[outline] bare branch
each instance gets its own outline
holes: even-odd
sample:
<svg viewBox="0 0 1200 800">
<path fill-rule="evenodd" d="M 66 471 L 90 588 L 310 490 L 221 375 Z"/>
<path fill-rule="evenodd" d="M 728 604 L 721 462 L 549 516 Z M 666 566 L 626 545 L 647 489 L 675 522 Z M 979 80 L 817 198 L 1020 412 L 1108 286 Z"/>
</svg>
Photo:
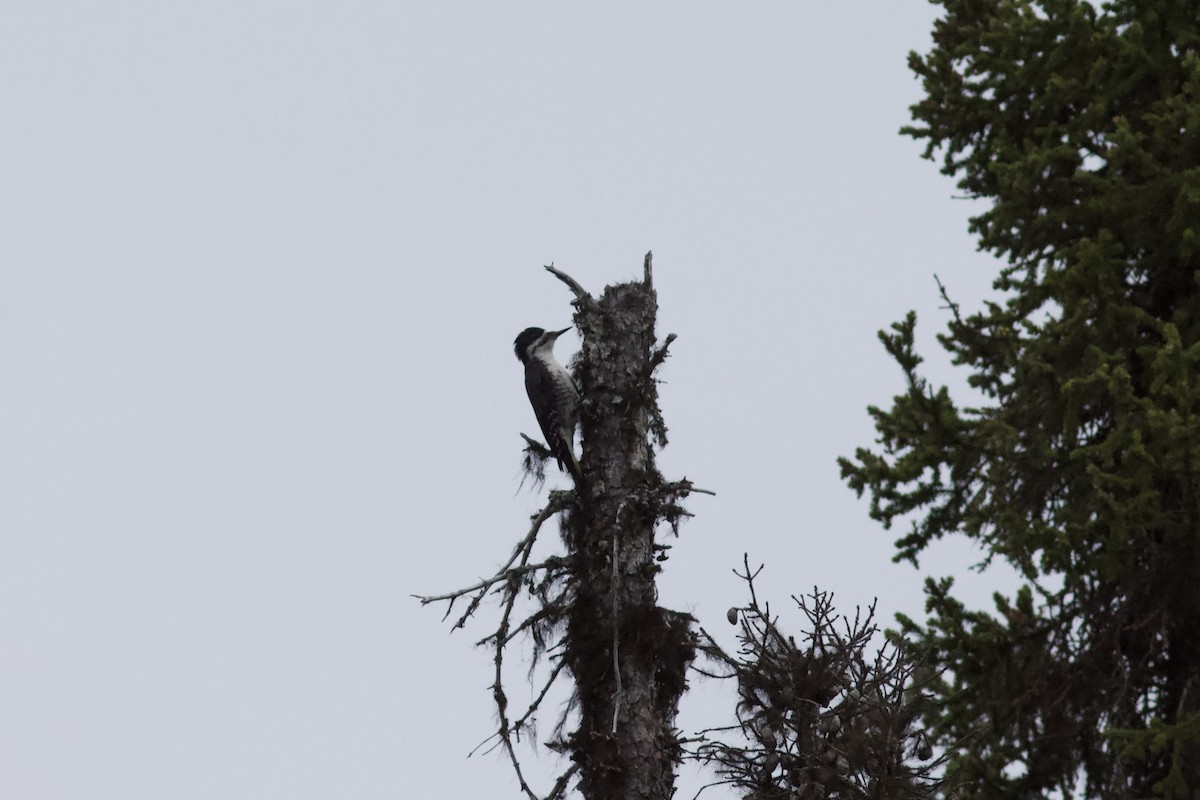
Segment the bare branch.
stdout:
<svg viewBox="0 0 1200 800">
<path fill-rule="evenodd" d="M 578 301 L 583 302 L 591 302 L 592 298 L 575 279 L 563 272 L 555 268 L 552 264 L 544 266 L 544 268 L 568 286 L 575 295 Z"/>
<path fill-rule="evenodd" d="M 543 573 L 543 584 L 570 569 L 570 559 L 562 556 L 552 556 L 538 563 L 529 563 L 528 559 L 542 527 L 552 516 L 565 510 L 573 503 L 574 493 L 569 491 L 554 491 L 546 504 L 532 519 L 529 531 L 515 546 L 507 561 L 490 577 L 484 578 L 469 586 L 438 595 L 417 596 L 423 605 L 438 602 L 448 602 L 446 617 L 457 599 L 473 594 L 467 610 L 459 617 L 451 630 L 463 627 L 489 593 L 498 592 L 501 596 L 501 619 L 495 631 L 480 641 L 479 645 L 488 645 L 493 649 L 494 680 L 492 690 L 499 720 L 497 732 L 482 744 L 495 738 L 507 754 L 522 791 L 529 800 L 541 800 L 525 779 L 513 741 L 521 732 L 541 704 L 550 688 L 562 672 L 564 665 L 562 661 L 557 664 L 539 694 L 515 724 L 511 722 L 507 713 L 508 700 L 503 688 L 503 671 L 505 648 L 519 633 L 532 629 L 558 611 L 553 605 L 545 606 L 514 625 L 512 619 L 515 606 L 523 585 L 535 574 Z M 577 767 L 572 766 L 557 781 L 547 800 L 559 799 Z M 538 444 L 525 437 L 532 447 Z"/>
<path fill-rule="evenodd" d="M 550 794 L 544 800 L 558 800 L 564 795 L 567 785 L 573 776 L 577 773 L 579 768 L 577 764 L 572 764 L 557 780 Z"/>
<path fill-rule="evenodd" d="M 949 298 L 947 290 L 935 273 L 934 278 L 938 288 L 940 295 L 946 304 L 943 308 L 949 309 L 952 313 L 957 323 L 962 323 L 962 319 L 960 315 L 960 308 L 958 304 L 954 302 Z"/>
<path fill-rule="evenodd" d="M 545 681 L 541 690 L 534 700 L 532 701 L 524 714 L 513 723 L 513 730 L 518 731 L 522 729 L 525 724 L 540 707 L 541 703 L 556 680 L 566 666 L 566 662 L 560 659 L 551 673 Z"/>
<path fill-rule="evenodd" d="M 444 618 L 449 615 L 455 600 L 473 592 L 478 592 L 464 613 L 450 630 L 454 630 L 463 626 L 468 618 L 473 615 L 490 589 L 498 584 L 511 582 L 515 578 L 534 571 L 562 566 L 561 559 L 550 558 L 539 564 L 527 566 L 527 560 L 542 526 L 550 517 L 566 508 L 570 492 L 553 492 L 547 504 L 533 519 L 530 530 L 523 539 L 518 542 L 508 560 L 492 577 L 483 579 L 470 586 L 435 596 L 414 595 L 424 606 L 434 602 L 449 601 Z M 519 560 L 521 564 L 515 569 L 512 565 Z"/>
<path fill-rule="evenodd" d="M 512 736 L 513 730 L 507 716 L 507 698 L 503 690 L 503 667 L 504 647 L 498 644 L 494 649 L 494 659 L 495 680 L 492 688 L 499 719 L 498 734 L 511 763 L 521 788 L 531 800 L 540 800 L 527 783 L 513 745 Z M 505 599 L 504 610 L 500 624 L 495 635 L 497 640 L 506 638 L 510 617 L 518 594 L 514 591 L 508 591 Z"/>
<path fill-rule="evenodd" d="M 668 356 L 668 351 L 669 347 L 677 338 L 676 334 L 670 332 L 664 340 L 662 344 L 653 351 L 650 357 L 650 367 L 652 371 L 662 364 Z"/>
<path fill-rule="evenodd" d="M 690 480 L 683 479 L 671 483 L 665 484 L 663 488 L 668 493 L 673 494 L 681 498 L 685 497 L 693 493 L 705 494 L 711 496 L 717 496 L 714 491 L 704 489 L 694 486 Z"/>
<path fill-rule="evenodd" d="M 513 579 L 532 572 L 560 567 L 566 564 L 566 560 L 561 557 L 551 557 L 542 562 L 507 568 L 489 578 L 482 579 L 475 584 L 440 595 L 434 596 L 419 596 L 420 601 L 423 605 L 435 602 L 455 599 L 479 589 L 485 589 L 502 582 L 508 582 Z"/>
<path fill-rule="evenodd" d="M 528 448 L 533 450 L 544 459 L 554 458 L 554 454 L 545 445 L 522 432 L 520 434 L 527 444 Z"/>
<path fill-rule="evenodd" d="M 501 646 L 506 646 L 517 636 L 533 627 L 543 620 L 551 617 L 556 614 L 561 613 L 562 609 L 548 604 L 523 620 L 500 642 Z M 494 633 L 477 642 L 481 645 L 496 641 Z M 552 559 L 563 564 L 567 563 L 566 559 L 558 558 Z"/>
</svg>

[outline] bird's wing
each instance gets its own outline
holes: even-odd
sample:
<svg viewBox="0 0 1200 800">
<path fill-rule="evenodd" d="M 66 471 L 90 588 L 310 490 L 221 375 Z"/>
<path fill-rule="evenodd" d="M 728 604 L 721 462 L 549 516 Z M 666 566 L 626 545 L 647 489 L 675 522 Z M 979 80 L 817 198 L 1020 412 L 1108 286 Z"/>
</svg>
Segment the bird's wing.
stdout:
<svg viewBox="0 0 1200 800">
<path fill-rule="evenodd" d="M 526 388 L 546 443 L 549 449 L 559 456 L 558 433 L 561 422 L 553 411 L 558 404 L 552 403 L 548 413 L 543 414 L 534 399 L 535 397 L 555 396 L 555 387 L 548 374 L 542 370 L 526 370 Z"/>
</svg>

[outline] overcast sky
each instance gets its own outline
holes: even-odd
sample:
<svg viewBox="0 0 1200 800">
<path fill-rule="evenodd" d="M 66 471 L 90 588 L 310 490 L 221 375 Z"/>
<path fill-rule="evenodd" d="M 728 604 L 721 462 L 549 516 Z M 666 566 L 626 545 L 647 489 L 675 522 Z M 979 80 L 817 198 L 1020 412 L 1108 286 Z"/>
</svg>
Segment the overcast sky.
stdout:
<svg viewBox="0 0 1200 800">
<path fill-rule="evenodd" d="M 660 601 L 728 637 L 724 611 L 744 598 L 731 572 L 745 552 L 768 565 L 761 588 L 783 610 L 787 596 L 820 584 L 846 611 L 877 596 L 886 623 L 895 611 L 921 612 L 921 572 L 891 563 L 892 541 L 839 479 L 834 459 L 873 439 L 867 404 L 886 404 L 903 383 L 874 334 L 916 307 L 932 377 L 956 381 L 931 343 L 944 322 L 933 274 L 969 309 L 986 296 L 996 265 L 965 232 L 971 207 L 898 130 L 920 89 L 904 64 L 909 49 L 927 50 L 934 8 L 922 0 L 763 3 L 163 2 L 8 2 L 0 25 L 0 793 L 15 800 L 224 800 L 519 796 L 502 756 L 466 754 L 492 731 L 489 654 L 473 647 L 495 616 L 455 634 L 410 597 L 470 583 L 502 561 L 549 489 L 520 489 L 520 431 L 537 432 L 511 342 L 523 327 L 570 324 L 569 291 L 541 269 L 552 261 L 592 291 L 639 276 L 644 252 L 654 249 L 660 332 L 680 335 L 660 376 L 671 443 L 658 462 L 669 479 L 686 476 L 718 496 L 697 496 L 662 580 Z M 979 554 L 946 542 L 922 566 L 957 577 L 966 597 L 985 602 L 991 583 L 962 572 Z M 680 716 L 684 729 L 722 719 L 719 693 L 705 686 Z M 554 773 L 555 758 L 542 753 L 530 769 L 538 781 Z M 704 778 L 686 770 L 679 797 L 690 798 Z M 557 352 L 566 361 L 579 342 L 568 333 Z M 511 694 L 525 698 L 518 666 Z"/>
</svg>

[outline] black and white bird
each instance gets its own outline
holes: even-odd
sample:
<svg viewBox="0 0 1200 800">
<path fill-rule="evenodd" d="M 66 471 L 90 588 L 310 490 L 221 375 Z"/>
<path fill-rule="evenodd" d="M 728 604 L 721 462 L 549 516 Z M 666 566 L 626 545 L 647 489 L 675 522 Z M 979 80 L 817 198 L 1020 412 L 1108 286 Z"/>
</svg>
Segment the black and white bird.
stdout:
<svg viewBox="0 0 1200 800">
<path fill-rule="evenodd" d="M 551 332 L 531 326 L 520 333 L 514 343 L 515 354 L 524 366 L 527 393 L 549 449 L 556 458 L 559 468 L 570 472 L 577 484 L 581 477 L 580 467 L 573 452 L 574 431 L 579 421 L 580 396 L 572 378 L 552 354 L 556 339 L 571 328 Z"/>
</svg>

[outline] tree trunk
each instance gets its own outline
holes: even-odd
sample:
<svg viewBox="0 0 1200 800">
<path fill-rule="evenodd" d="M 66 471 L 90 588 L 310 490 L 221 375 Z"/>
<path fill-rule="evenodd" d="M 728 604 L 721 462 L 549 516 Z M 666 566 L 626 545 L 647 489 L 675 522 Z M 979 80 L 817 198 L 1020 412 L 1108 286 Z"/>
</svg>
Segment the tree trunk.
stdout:
<svg viewBox="0 0 1200 800">
<path fill-rule="evenodd" d="M 655 577 L 660 570 L 654 538 L 656 523 L 667 516 L 678 491 L 666 485 L 655 465 L 653 441 L 665 439 L 653 373 L 666 351 L 655 347 L 656 298 L 647 254 L 644 281 L 608 287 L 597 301 L 576 288 L 577 324 L 585 337 L 576 372 L 582 391 L 583 478 L 574 507 L 564 525 L 568 546 L 575 559 L 575 596 L 569 618 L 564 655 L 577 683 L 580 725 L 568 742 L 573 759 L 579 767 L 580 789 L 587 800 L 664 800 L 672 795 L 680 748 L 673 724 L 693 649 L 688 616 L 656 607 Z"/>
</svg>

